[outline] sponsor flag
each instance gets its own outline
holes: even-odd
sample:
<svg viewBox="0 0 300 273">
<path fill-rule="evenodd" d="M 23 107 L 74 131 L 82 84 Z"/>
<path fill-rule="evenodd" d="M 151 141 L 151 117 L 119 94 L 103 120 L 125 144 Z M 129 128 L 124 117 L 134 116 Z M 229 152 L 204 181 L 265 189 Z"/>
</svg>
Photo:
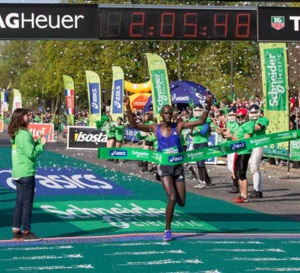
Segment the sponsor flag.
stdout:
<svg viewBox="0 0 300 273">
<path fill-rule="evenodd" d="M 14 95 L 12 108 L 12 112 L 14 112 L 14 110 L 18 108 L 22 108 L 22 101 L 21 92 L 19 90 L 15 89 L 13 89 L 13 95 Z"/>
<path fill-rule="evenodd" d="M 151 86 L 153 101 L 153 110 L 158 119 L 160 119 L 160 115 L 159 115 L 161 110 L 164 105 L 171 105 L 171 101 L 169 83 L 166 65 L 164 59 L 159 56 L 155 54 L 146 53 L 149 70 L 151 82 Z"/>
<path fill-rule="evenodd" d="M 111 107 L 110 105 L 112 120 L 116 121 L 116 120 L 119 116 L 123 117 L 124 111 L 123 103 L 124 89 L 124 75 L 123 71 L 120 67 L 116 66 L 112 66 L 113 76 L 112 90 L 111 101 Z"/>
<path fill-rule="evenodd" d="M 3 93 L 0 89 L 1 97 L 1 117 L 0 117 L 3 121 L 4 119 L 4 91 Z"/>
<path fill-rule="evenodd" d="M 268 118 L 270 122 L 269 126 L 267 128 L 267 133 L 274 133 L 289 130 L 289 110 L 288 87 L 287 55 L 286 50 L 286 43 L 261 43 L 260 46 L 263 91 L 264 101 L 264 116 Z M 284 158 L 288 156 L 288 142 L 282 142 L 284 143 L 275 144 L 267 146 L 264 150 L 265 155 L 276 157 L 280 156 Z"/>
<path fill-rule="evenodd" d="M 100 121 L 101 119 L 101 108 L 102 104 L 101 95 L 101 90 L 100 79 L 97 73 L 96 73 L 92 71 L 85 71 L 86 75 L 87 83 L 88 101 L 89 103 L 89 126 L 94 127 L 96 127 L 96 121 Z"/>
<path fill-rule="evenodd" d="M 74 83 L 73 78 L 67 75 L 63 75 L 64 89 L 65 90 L 66 104 L 67 117 L 68 125 L 69 125 L 73 126 L 74 124 L 75 106 L 74 99 Z"/>
</svg>

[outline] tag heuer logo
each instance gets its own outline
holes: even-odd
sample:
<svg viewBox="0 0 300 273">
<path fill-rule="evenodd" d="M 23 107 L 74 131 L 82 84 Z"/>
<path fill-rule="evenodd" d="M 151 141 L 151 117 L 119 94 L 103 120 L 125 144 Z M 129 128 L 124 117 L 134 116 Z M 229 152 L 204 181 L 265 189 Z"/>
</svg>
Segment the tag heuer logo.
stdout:
<svg viewBox="0 0 300 273">
<path fill-rule="evenodd" d="M 279 30 L 285 27 L 285 20 L 284 16 L 272 16 L 271 19 L 271 24 L 272 28 L 277 29 L 275 30 Z"/>
</svg>

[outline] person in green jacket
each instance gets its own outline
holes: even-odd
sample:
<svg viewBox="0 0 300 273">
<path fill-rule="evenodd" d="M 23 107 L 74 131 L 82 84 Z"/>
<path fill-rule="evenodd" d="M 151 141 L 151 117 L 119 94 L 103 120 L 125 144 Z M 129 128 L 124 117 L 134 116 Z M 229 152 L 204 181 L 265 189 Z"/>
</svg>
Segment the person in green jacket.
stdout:
<svg viewBox="0 0 300 273">
<path fill-rule="evenodd" d="M 153 136 L 154 136 L 152 132 L 148 133 L 142 132 L 140 132 L 140 134 L 145 142 L 143 148 L 144 149 L 148 150 L 152 150 L 154 142 L 152 141 L 154 140 Z M 153 117 L 150 113 L 146 113 L 144 116 L 143 124 L 146 125 L 154 124 Z M 151 164 L 151 167 L 149 171 L 148 166 L 149 162 L 147 161 L 145 161 L 141 163 L 143 167 L 141 171 L 144 172 L 151 172 L 155 169 L 155 164 Z"/>
<path fill-rule="evenodd" d="M 35 142 L 32 135 L 28 129 L 29 119 L 27 110 L 22 108 L 17 108 L 13 113 L 8 128 L 8 132 L 10 136 L 12 144 L 12 176 L 16 184 L 17 196 L 13 219 L 13 240 L 35 241 L 42 240 L 31 231 L 31 217 L 34 199 L 36 164 L 36 159 L 43 150 L 43 148 L 47 141 L 46 137 L 41 135 L 39 139 Z M 21 225 L 23 225 L 23 232 L 21 232 Z"/>
<path fill-rule="evenodd" d="M 211 122 L 208 118 L 205 123 L 201 125 L 194 127 L 190 136 L 193 141 L 193 149 L 200 149 L 204 147 L 208 147 L 208 140 L 210 133 L 210 127 L 209 123 Z M 205 160 L 200 160 L 196 162 L 198 170 L 199 178 L 199 184 L 198 184 L 194 187 L 200 189 L 208 187 L 206 186 L 214 185 L 211 180 L 207 172 L 206 166 L 205 164 Z M 202 117 L 205 110 L 203 106 L 201 105 L 196 105 L 193 110 L 193 117 L 189 120 L 190 122 L 199 120 Z"/>
<path fill-rule="evenodd" d="M 239 186 L 238 179 L 234 174 L 234 170 L 235 162 L 237 155 L 236 153 L 229 153 L 231 154 L 227 154 L 227 167 L 229 171 L 231 174 L 231 178 L 233 183 L 231 187 L 226 191 L 229 193 L 239 193 Z M 229 132 L 234 135 L 235 131 L 235 130 L 238 125 L 237 121 L 236 120 L 236 111 L 237 111 L 235 107 L 234 107 L 229 110 L 229 111 L 227 115 L 227 120 L 225 128 L 221 129 L 220 128 L 217 132 L 223 137 L 224 137 L 224 133 Z M 233 141 L 231 139 L 227 139 L 228 143 Z"/>
<path fill-rule="evenodd" d="M 240 196 L 234 199 L 234 203 L 249 203 L 248 194 L 248 186 L 247 173 L 248 163 L 252 153 L 252 149 L 248 149 L 246 150 L 238 151 L 235 163 L 234 174 L 239 180 L 238 180 L 240 191 Z M 235 129 L 234 135 L 229 130 L 223 134 L 225 137 L 234 141 L 253 137 L 254 132 L 255 128 L 254 127 L 254 123 L 248 120 L 249 119 L 247 110 L 243 108 L 237 109 L 236 116 L 238 125 Z M 233 148 L 238 150 L 238 146 Z M 242 141 L 240 145 L 244 145 Z"/>
<path fill-rule="evenodd" d="M 125 127 L 123 123 L 123 119 L 122 117 L 118 117 L 117 120 L 118 121 L 114 124 L 113 125 L 115 129 L 115 136 L 116 144 L 116 148 L 121 148 L 122 143 L 124 139 L 124 135 Z M 117 159 L 115 159 L 114 163 L 118 163 L 120 161 Z"/>
<path fill-rule="evenodd" d="M 106 132 L 107 138 L 107 148 L 110 148 L 115 147 L 115 139 L 116 141 L 115 134 L 115 128 L 114 123 L 111 116 L 108 112 L 107 115 L 109 117 L 109 121 L 106 122 L 103 127 L 105 132 Z M 109 161 L 112 161 L 110 158 Z"/>
<path fill-rule="evenodd" d="M 250 171 L 253 175 L 253 192 L 250 196 L 250 198 L 261 198 L 263 197 L 262 188 L 262 176 L 260 170 L 260 165 L 264 150 L 263 147 L 257 147 L 252 150 L 251 156 L 249 160 L 249 165 Z M 253 137 L 264 135 L 266 134 L 266 130 L 269 124 L 269 119 L 263 116 L 260 116 L 260 108 L 258 105 L 254 104 L 250 106 L 249 111 L 249 120 L 253 122 L 254 124 L 254 132 Z"/>
<path fill-rule="evenodd" d="M 182 147 L 184 151 L 187 151 L 188 149 L 188 136 L 191 132 L 191 129 L 183 129 L 180 136 L 181 144 Z M 182 110 L 181 114 L 178 118 L 177 120 L 178 122 L 181 121 L 185 122 L 189 121 L 190 118 L 189 113 L 185 108 L 184 110 Z M 193 166 L 188 163 L 185 163 L 184 166 L 187 169 L 192 173 L 191 178 L 192 180 L 196 180 L 198 178 Z"/>
</svg>

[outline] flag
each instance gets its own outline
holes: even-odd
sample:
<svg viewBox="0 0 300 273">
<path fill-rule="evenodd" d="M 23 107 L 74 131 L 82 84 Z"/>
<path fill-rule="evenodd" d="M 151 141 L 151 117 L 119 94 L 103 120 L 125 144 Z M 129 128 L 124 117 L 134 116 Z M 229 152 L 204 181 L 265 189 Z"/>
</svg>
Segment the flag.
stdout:
<svg viewBox="0 0 300 273">
<path fill-rule="evenodd" d="M 124 75 L 123 71 L 120 67 L 116 66 L 112 66 L 113 75 L 112 92 L 111 96 L 111 100 L 110 113 L 112 117 L 112 120 L 116 121 L 116 120 L 119 116 L 123 117 L 124 111 L 123 103 L 124 91 Z"/>
<path fill-rule="evenodd" d="M 100 79 L 97 73 L 96 73 L 92 71 L 85 71 L 86 75 L 87 83 L 88 101 L 89 105 L 89 125 L 93 127 L 96 127 L 96 122 L 100 120 L 101 120 L 101 111 L 102 107 L 101 90 Z"/>
<path fill-rule="evenodd" d="M 263 91 L 264 101 L 264 116 L 269 119 L 270 123 L 267 129 L 267 133 L 273 133 L 285 131 L 289 131 L 289 110 L 288 87 L 287 55 L 286 50 L 286 43 L 261 43 L 260 46 Z M 264 153 L 269 156 L 288 156 L 288 142 L 281 143 L 275 144 L 269 146 L 264 149 Z"/>
<path fill-rule="evenodd" d="M 13 99 L 12 112 L 14 112 L 14 110 L 18 108 L 22 108 L 22 101 L 21 92 L 18 90 L 17 89 L 13 89 L 13 94 L 14 98 Z"/>
<path fill-rule="evenodd" d="M 1 111 L 0 116 L 1 114 L 1 119 L 4 120 L 4 92 L 1 91 L 1 90 L 0 88 L 1 97 Z"/>
<path fill-rule="evenodd" d="M 146 53 L 151 82 L 151 86 L 153 102 L 153 110 L 157 118 L 160 119 L 160 114 L 161 110 L 164 105 L 171 105 L 171 99 L 170 92 L 169 83 L 166 65 L 164 59 L 159 56 L 155 54 Z"/>
<path fill-rule="evenodd" d="M 73 78 L 67 75 L 63 75 L 64 87 L 66 102 L 66 110 L 68 125 L 74 126 L 75 104 L 74 103 L 74 83 Z"/>
</svg>

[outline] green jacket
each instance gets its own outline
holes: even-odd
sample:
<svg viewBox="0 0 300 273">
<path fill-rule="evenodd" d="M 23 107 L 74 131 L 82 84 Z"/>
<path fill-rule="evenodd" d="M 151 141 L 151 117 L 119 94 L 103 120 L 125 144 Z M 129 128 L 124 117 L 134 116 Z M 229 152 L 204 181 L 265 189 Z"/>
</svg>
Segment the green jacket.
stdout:
<svg viewBox="0 0 300 273">
<path fill-rule="evenodd" d="M 11 140 L 12 144 L 12 178 L 21 178 L 30 176 L 34 176 L 36 171 L 36 166 L 35 162 L 37 157 L 43 150 L 44 144 L 41 143 L 40 139 L 35 142 L 31 133 L 27 130 L 19 130 L 16 135 L 14 140 Z"/>
<path fill-rule="evenodd" d="M 114 125 L 115 131 L 115 137 L 116 141 L 121 142 L 123 141 L 124 137 L 125 126 L 122 124 L 118 125 Z"/>
</svg>

